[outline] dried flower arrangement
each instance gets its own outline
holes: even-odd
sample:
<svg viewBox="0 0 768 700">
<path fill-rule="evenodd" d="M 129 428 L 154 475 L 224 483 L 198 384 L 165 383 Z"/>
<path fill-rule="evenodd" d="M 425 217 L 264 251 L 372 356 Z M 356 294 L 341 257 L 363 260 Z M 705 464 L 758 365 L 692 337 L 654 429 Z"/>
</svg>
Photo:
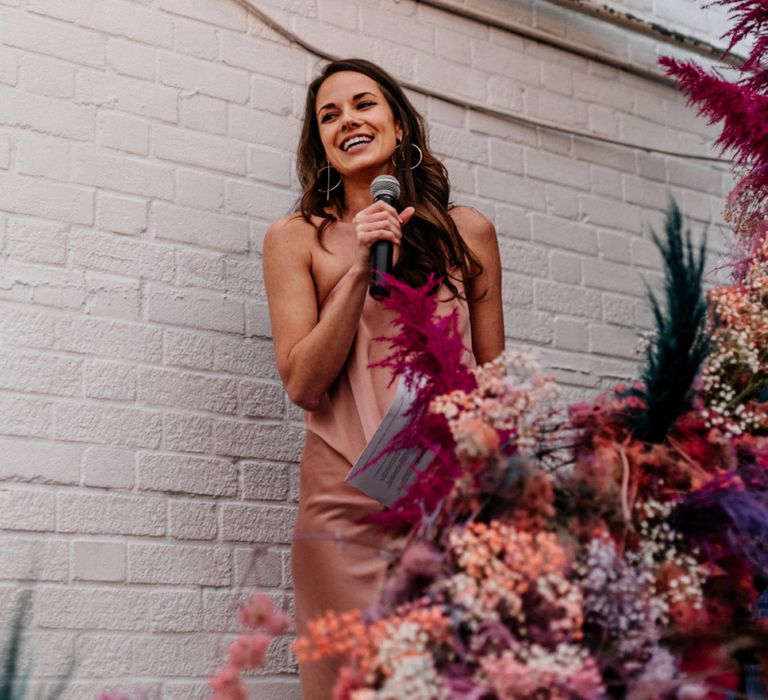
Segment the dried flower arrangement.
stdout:
<svg viewBox="0 0 768 700">
<path fill-rule="evenodd" d="M 423 392 L 408 427 L 399 437 L 399 446 L 437 446 L 435 461 L 416 486 L 380 520 L 387 528 L 411 521 L 415 534 L 390 573 L 379 603 L 372 610 L 340 614 L 331 612 L 313 623 L 295 650 L 306 661 L 336 654 L 346 659 L 334 700 L 382 700 L 390 698 L 571 698 L 699 696 L 738 688 L 743 655 L 750 653 L 768 661 L 768 639 L 752 613 L 768 569 L 765 544 L 768 527 L 768 436 L 749 431 L 736 435 L 707 425 L 697 376 L 709 348 L 702 281 L 703 259 L 683 232 L 681 215 L 673 206 L 667 219 L 667 242 L 662 245 L 667 271 L 666 302 L 656 304 L 657 340 L 648 348 L 643 381 L 614 388 L 594 401 L 569 407 L 566 416 L 553 411 L 556 387 L 526 353 L 509 353 L 461 378 L 462 386 L 447 392 L 442 367 L 455 368 L 452 343 L 422 343 L 432 333 L 414 310 L 435 304 L 429 293 L 393 283 L 392 309 L 405 309 L 390 362 Z M 414 357 L 418 372 L 400 360 Z M 441 326 L 442 338 L 456 335 Z"/>
<path fill-rule="evenodd" d="M 745 171 L 727 202 L 726 216 L 739 241 L 732 263 L 734 284 L 703 293 L 704 248 L 695 249 L 674 202 L 669 209 L 664 240 L 658 240 L 666 274 L 663 300 L 651 299 L 657 331 L 646 349 L 642 378 L 559 412 L 555 408 L 557 387 L 528 354 L 515 351 L 473 371 L 461 365 L 461 346 L 453 317 L 436 318 L 432 284 L 416 291 L 394 281 L 388 303 L 400 316 L 388 366 L 416 391 L 409 424 L 391 446 L 431 450 L 435 458 L 402 499 L 377 519 L 385 529 L 410 525 L 413 534 L 399 559 L 393 563 L 379 601 L 371 610 L 328 614 L 310 623 L 308 634 L 296 642 L 296 653 L 306 661 L 336 656 L 344 660 L 333 700 L 491 700 L 511 698 L 718 698 L 745 690 L 746 673 L 768 673 L 768 626 L 754 615 L 758 599 L 768 582 L 768 94 L 767 0 L 715 0 L 731 9 L 736 21 L 729 48 L 754 31 L 758 35 L 740 81 L 732 84 L 693 65 L 666 59 L 662 61 L 711 121 L 726 122 L 719 143 L 734 150 Z M 219 681 L 218 700 L 242 697 Z"/>
</svg>

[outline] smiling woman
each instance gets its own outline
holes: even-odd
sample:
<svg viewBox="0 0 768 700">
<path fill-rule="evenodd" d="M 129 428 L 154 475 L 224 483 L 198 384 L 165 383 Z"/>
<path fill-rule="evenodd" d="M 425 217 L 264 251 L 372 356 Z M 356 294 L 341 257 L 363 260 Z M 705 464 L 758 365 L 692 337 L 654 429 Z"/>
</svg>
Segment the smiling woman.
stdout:
<svg viewBox="0 0 768 700">
<path fill-rule="evenodd" d="M 265 236 L 264 271 L 278 367 L 290 399 L 305 410 L 307 437 L 301 461 L 300 503 L 291 555 L 298 631 L 304 632 L 307 621 L 328 609 L 343 610 L 366 607 L 374 601 L 386 570 L 386 553 L 399 545 L 362 520 L 383 507 L 343 481 L 390 406 L 397 385 L 386 369 L 371 367 L 386 355 L 387 345 L 378 339 L 392 334 L 393 315 L 368 295 L 372 243 L 383 239 L 394 245 L 394 276 L 414 286 L 424 285 L 432 274 L 439 278 L 439 313 L 457 312 L 468 364 L 491 360 L 502 351 L 504 342 L 498 245 L 493 225 L 475 210 L 451 205 L 447 170 L 429 150 L 423 121 L 398 85 L 387 73 L 367 61 L 352 59 L 330 63 L 309 86 L 297 161 L 302 193 L 298 211 L 274 223 Z M 325 662 L 300 666 L 303 698 L 329 700 L 337 670 Z M 371 181 L 381 174 L 395 175 L 401 184 L 400 211 L 381 201 L 371 203 Z"/>
</svg>

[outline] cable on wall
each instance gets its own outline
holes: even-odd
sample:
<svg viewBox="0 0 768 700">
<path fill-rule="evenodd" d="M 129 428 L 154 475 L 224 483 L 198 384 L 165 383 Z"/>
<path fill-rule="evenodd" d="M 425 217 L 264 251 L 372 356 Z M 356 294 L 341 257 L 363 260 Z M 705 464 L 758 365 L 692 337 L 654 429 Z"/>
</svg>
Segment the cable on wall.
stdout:
<svg viewBox="0 0 768 700">
<path fill-rule="evenodd" d="M 640 66 L 628 60 L 591 49 L 538 29 L 493 16 L 480 10 L 461 5 L 451 0 L 414 0 L 420 3 L 429 6 L 549 45 L 660 83 L 675 86 L 674 81 L 661 72 L 648 67 Z M 604 4 L 599 5 L 587 0 L 545 0 L 571 12 L 583 14 L 655 39 L 661 42 L 675 45 L 694 53 L 738 67 L 744 64 L 744 59 L 734 54 L 723 57 L 724 49 L 703 40 L 669 29 L 658 23 L 650 22 L 629 13 L 621 11 Z"/>
<path fill-rule="evenodd" d="M 744 58 L 734 53 L 724 56 L 725 49 L 702 39 L 676 31 L 660 23 L 649 21 L 625 11 L 617 9 L 607 4 L 599 4 L 591 0 L 545 0 L 550 3 L 572 11 L 582 13 L 650 37 L 662 42 L 672 44 L 685 49 L 690 52 L 740 68 L 745 62 Z"/>
<path fill-rule="evenodd" d="M 480 10 L 463 6 L 449 0 L 414 0 L 418 3 L 498 29 L 506 32 L 513 33 L 524 38 L 571 53 L 596 62 L 616 68 L 628 73 L 669 86 L 675 86 L 674 81 L 659 71 L 651 68 L 635 64 L 628 60 L 613 56 L 604 53 L 555 36 L 537 28 L 529 27 L 493 16 Z"/>
<path fill-rule="evenodd" d="M 690 153 L 686 153 L 614 139 L 589 132 L 562 126 L 545 120 L 529 118 L 504 109 L 490 107 L 480 102 L 430 88 L 405 80 L 399 80 L 400 84 L 405 88 L 428 97 L 434 98 L 453 105 L 502 120 L 535 128 L 542 128 L 553 132 L 577 137 L 624 148 L 640 150 L 645 152 L 690 160 L 730 164 L 730 160 L 717 157 Z M 311 44 L 283 25 L 255 5 L 254 0 L 235 0 L 268 27 L 287 40 L 320 59 L 330 61 L 340 58 Z"/>
</svg>

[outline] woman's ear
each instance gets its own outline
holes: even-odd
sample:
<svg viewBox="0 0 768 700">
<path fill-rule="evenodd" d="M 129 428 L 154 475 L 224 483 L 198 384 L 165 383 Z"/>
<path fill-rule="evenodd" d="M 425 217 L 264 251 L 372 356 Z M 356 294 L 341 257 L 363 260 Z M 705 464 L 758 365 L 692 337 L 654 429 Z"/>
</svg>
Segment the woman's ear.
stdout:
<svg viewBox="0 0 768 700">
<path fill-rule="evenodd" d="M 398 143 L 402 142 L 403 136 L 403 130 L 399 122 L 396 122 L 395 129 L 396 139 Z"/>
</svg>

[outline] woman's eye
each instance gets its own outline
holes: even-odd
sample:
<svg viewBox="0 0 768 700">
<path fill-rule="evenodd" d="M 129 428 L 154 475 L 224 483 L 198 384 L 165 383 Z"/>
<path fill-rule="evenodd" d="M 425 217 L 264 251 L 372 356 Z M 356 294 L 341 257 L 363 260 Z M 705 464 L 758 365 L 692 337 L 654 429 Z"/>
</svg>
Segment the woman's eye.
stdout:
<svg viewBox="0 0 768 700">
<path fill-rule="evenodd" d="M 358 104 L 358 109 L 364 109 L 370 106 L 374 106 L 376 102 L 369 101 L 365 101 Z"/>
<path fill-rule="evenodd" d="M 326 113 L 320 118 L 321 123 L 325 123 L 329 121 L 334 117 L 336 116 L 335 113 Z"/>
</svg>

